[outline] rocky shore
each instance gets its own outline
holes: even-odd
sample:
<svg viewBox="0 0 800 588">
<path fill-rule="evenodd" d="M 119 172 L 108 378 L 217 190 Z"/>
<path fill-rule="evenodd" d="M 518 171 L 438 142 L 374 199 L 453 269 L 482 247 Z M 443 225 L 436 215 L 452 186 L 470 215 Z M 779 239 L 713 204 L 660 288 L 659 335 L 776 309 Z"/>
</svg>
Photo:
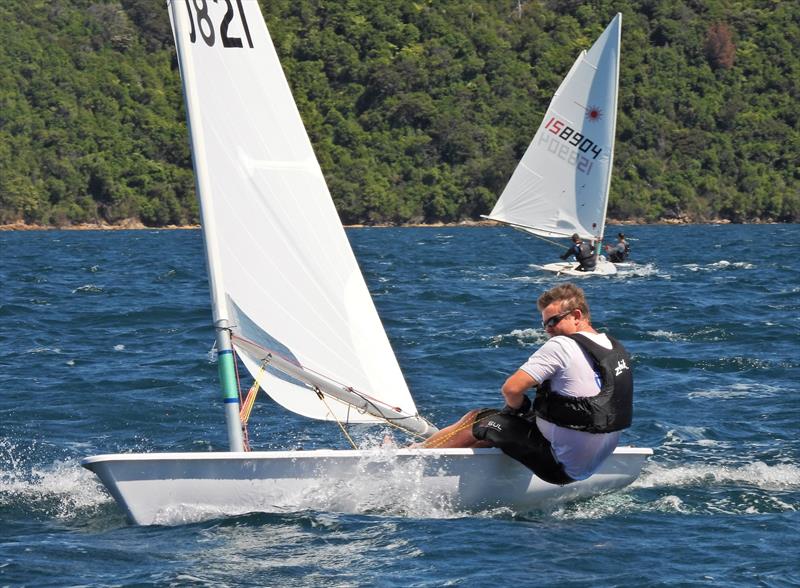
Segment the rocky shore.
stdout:
<svg viewBox="0 0 800 588">
<path fill-rule="evenodd" d="M 80 230 L 183 230 L 198 229 L 201 225 L 169 225 L 157 227 L 144 225 L 139 220 L 128 219 L 115 224 L 104 223 L 83 223 L 71 225 L 55 226 L 50 226 L 27 224 L 22 221 L 0 225 L 0 231 Z M 390 224 L 358 224 L 344 225 L 348 228 L 379 227 L 448 227 L 495 226 L 500 224 L 489 220 L 465 220 L 452 223 L 412 223 Z M 659 219 L 655 222 L 648 222 L 642 219 L 630 219 L 626 220 L 608 219 L 607 225 L 675 224 L 728 224 L 733 222 L 727 219 L 698 220 L 686 218 Z M 748 224 L 759 224 L 765 222 L 756 219 L 748 222 Z"/>
</svg>

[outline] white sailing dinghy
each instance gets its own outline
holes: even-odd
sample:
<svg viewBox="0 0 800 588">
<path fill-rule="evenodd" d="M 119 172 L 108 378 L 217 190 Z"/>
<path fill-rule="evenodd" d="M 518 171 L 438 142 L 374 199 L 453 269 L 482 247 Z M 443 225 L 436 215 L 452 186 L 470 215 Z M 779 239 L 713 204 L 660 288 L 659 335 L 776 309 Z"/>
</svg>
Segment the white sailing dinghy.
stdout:
<svg viewBox="0 0 800 588">
<path fill-rule="evenodd" d="M 185 96 L 208 267 L 230 452 L 101 455 L 84 459 L 81 464 L 95 473 L 134 524 L 174 523 L 202 516 L 308 509 L 360 512 L 387 507 L 391 511 L 401 510 L 404 498 L 461 510 L 504 506 L 524 510 L 624 487 L 636 478 L 651 449 L 619 448 L 591 479 L 563 487 L 547 484 L 496 449 L 387 449 L 247 451 L 242 439 L 233 349 L 259 384 L 283 407 L 310 418 L 351 423 L 390 423 L 424 439 L 437 429 L 419 416 L 339 220 L 256 0 L 202 4 L 173 0 L 169 4 Z"/>
<path fill-rule="evenodd" d="M 582 51 L 555 94 L 534 137 L 490 214 L 484 217 L 507 225 L 541 238 L 570 239 L 575 232 L 584 240 L 593 240 L 600 244 L 603 237 L 613 163 L 618 91 L 621 28 L 622 15 L 618 13 L 588 52 Z M 576 271 L 577 263 L 569 261 L 536 266 L 543 270 L 577 276 L 615 274 L 617 268 L 603 256 L 598 256 L 596 269 L 590 273 Z"/>
</svg>

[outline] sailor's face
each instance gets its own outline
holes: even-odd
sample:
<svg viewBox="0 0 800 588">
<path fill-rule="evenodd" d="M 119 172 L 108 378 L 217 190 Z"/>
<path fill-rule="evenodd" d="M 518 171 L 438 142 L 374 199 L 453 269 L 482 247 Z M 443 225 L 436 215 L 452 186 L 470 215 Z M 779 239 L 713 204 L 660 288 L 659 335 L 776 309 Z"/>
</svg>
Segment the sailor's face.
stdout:
<svg viewBox="0 0 800 588">
<path fill-rule="evenodd" d="M 565 335 L 574 333 L 576 330 L 576 315 L 581 311 L 575 310 L 561 311 L 561 302 L 556 301 L 545 308 L 541 311 L 542 321 L 542 325 L 548 336 Z"/>
</svg>

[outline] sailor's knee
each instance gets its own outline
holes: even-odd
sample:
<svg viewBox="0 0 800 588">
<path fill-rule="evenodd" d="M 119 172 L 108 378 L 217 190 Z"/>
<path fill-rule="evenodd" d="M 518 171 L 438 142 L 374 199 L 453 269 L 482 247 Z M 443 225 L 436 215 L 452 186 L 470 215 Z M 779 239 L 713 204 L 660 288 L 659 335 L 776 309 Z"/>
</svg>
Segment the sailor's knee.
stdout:
<svg viewBox="0 0 800 588">
<path fill-rule="evenodd" d="M 474 422 L 478 417 L 478 416 L 482 411 L 482 409 L 472 409 L 462 417 L 461 421 L 465 423 L 470 422 Z"/>
</svg>

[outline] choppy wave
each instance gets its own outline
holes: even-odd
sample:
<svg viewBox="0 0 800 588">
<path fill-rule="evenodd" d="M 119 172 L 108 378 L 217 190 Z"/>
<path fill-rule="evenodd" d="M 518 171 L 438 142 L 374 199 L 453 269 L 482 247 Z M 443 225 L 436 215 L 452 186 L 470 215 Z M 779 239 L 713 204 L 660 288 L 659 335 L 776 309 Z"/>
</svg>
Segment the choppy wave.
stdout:
<svg viewBox="0 0 800 588">
<path fill-rule="evenodd" d="M 800 490 L 800 467 L 793 464 L 784 464 L 768 465 L 762 462 L 755 462 L 738 466 L 729 466 L 699 463 L 664 466 L 653 463 L 648 464 L 643 473 L 631 487 L 637 488 L 676 487 L 722 487 L 743 485 L 764 490 Z"/>
<path fill-rule="evenodd" d="M 87 284 L 71 290 L 73 294 L 98 294 L 104 292 L 104 287 L 93 284 Z"/>
<path fill-rule="evenodd" d="M 720 261 L 703 264 L 698 264 L 694 263 L 686 264 L 683 267 L 692 272 L 707 272 L 723 270 L 748 270 L 757 268 L 755 264 L 748 262 L 731 262 L 727 260 L 718 260 Z"/>
<path fill-rule="evenodd" d="M 57 355 L 62 353 L 62 349 L 55 347 L 36 347 L 25 350 L 26 353 L 35 354 L 52 354 Z"/>
<path fill-rule="evenodd" d="M 760 385 L 747 383 L 735 383 L 731 385 L 698 390 L 689 392 L 687 396 L 690 399 L 700 398 L 723 399 L 764 398 L 774 397 L 784 391 L 781 387 L 767 384 Z"/>
<path fill-rule="evenodd" d="M 665 339 L 669 341 L 674 342 L 686 341 L 689 339 L 686 335 L 672 332 L 667 330 L 660 329 L 655 331 L 648 331 L 647 334 L 657 339 Z"/>
<path fill-rule="evenodd" d="M 581 279 L 597 323 L 629 345 L 636 362 L 636 413 L 628 437 L 657 451 L 635 484 L 614 493 L 526 514 L 503 508 L 468 513 L 415 489 L 416 470 L 399 469 L 386 484 L 366 477 L 308 489 L 298 503 L 287 499 L 272 513 L 230 514 L 190 505 L 162 514 L 169 527 L 126 528 L 123 514 L 92 473 L 79 466 L 79 457 L 108 451 L 219 450 L 227 447 L 214 359 L 205 355 L 213 339 L 200 232 L 0 233 L 5 276 L 0 341 L 0 535 L 8 529 L 0 571 L 0 585 L 179 584 L 202 579 L 212 585 L 235 585 L 252 570 L 252 583 L 334 585 L 410 585 L 481 584 L 498 568 L 524 585 L 531 577 L 509 545 L 548 544 L 573 558 L 537 561 L 537 571 L 553 585 L 652 585 L 652 558 L 663 564 L 656 581 L 674 586 L 712 576 L 719 585 L 782 585 L 800 580 L 785 547 L 795 544 L 800 500 L 797 388 L 800 271 L 786 262 L 800 246 L 799 225 L 759 226 L 625 228 L 640 240 L 634 252 L 642 264 L 608 279 Z M 392 229 L 349 231 L 368 285 L 377 293 L 377 308 L 421 413 L 449 423 L 471 408 L 499 401 L 497 387 L 546 336 L 535 320 L 535 299 L 545 289 L 570 279 L 537 271 L 530 262 L 554 259 L 553 246 L 508 229 Z M 338 427 L 291 416 L 265 399 L 251 419 L 251 442 L 263 449 L 344 447 Z M 737 545 L 754 545 L 744 566 L 730 555 Z M 355 514 L 335 513 L 349 501 L 359 503 Z M 35 563 L 58 570 L 39 574 Z M 781 243 L 782 255 L 770 255 L 775 243 Z M 647 549 L 629 549 L 646 537 Z M 579 557 L 591 542 L 592 558 Z"/>
<path fill-rule="evenodd" d="M 617 278 L 644 277 L 658 277 L 666 279 L 670 279 L 670 275 L 661 271 L 654 263 L 649 263 L 641 264 L 633 263 L 629 265 L 617 266 Z"/>
<path fill-rule="evenodd" d="M 495 347 L 500 347 L 511 343 L 523 347 L 537 346 L 543 344 L 548 338 L 546 333 L 540 329 L 526 328 L 528 329 L 515 329 L 508 333 L 493 336 L 490 340 L 490 344 Z"/>
</svg>

